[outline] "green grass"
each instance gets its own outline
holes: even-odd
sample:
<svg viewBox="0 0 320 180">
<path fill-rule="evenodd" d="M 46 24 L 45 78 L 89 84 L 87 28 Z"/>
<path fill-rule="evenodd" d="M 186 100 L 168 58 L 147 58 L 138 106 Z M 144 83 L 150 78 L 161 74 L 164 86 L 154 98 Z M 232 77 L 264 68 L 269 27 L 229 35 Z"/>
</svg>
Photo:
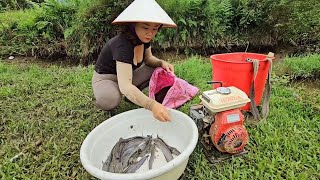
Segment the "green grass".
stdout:
<svg viewBox="0 0 320 180">
<path fill-rule="evenodd" d="M 5 63 L 0 61 L 0 178 L 5 179 L 93 179 L 82 166 L 79 157 L 79 152 L 82 142 L 92 129 L 109 117 L 108 114 L 96 108 L 94 104 L 91 86 L 91 78 L 93 67 L 81 67 L 65 68 L 56 66 L 44 67 L 34 65 Z M 182 179 L 320 179 L 320 138 L 319 134 L 320 124 L 320 112 L 317 107 L 320 101 L 320 90 L 317 86 L 311 91 L 304 91 L 304 85 L 297 89 L 295 84 L 289 84 L 286 78 L 274 74 L 272 80 L 271 112 L 267 122 L 256 127 L 246 127 L 251 137 L 247 147 L 249 151 L 248 155 L 228 160 L 224 162 L 212 165 L 206 160 L 201 148 L 197 146 L 191 157 Z M 202 60 L 198 57 L 192 57 L 186 61 L 177 63 L 176 68 L 176 75 L 197 86 L 203 91 L 212 88 L 204 83 L 211 79 L 211 65 L 209 61 Z M 120 113 L 138 107 L 124 101 L 115 112 Z M 198 96 L 179 109 L 187 114 L 190 104 L 199 103 Z M 24 154 L 15 163 L 11 163 L 10 159 L 21 152 Z M 39 140 L 41 144 L 35 145 Z M 310 93 L 315 96 L 309 97 Z"/>
<path fill-rule="evenodd" d="M 307 78 L 320 78 L 320 55 L 318 54 L 309 54 L 311 55 L 303 56 L 299 57 L 287 58 L 284 59 L 284 63 L 282 64 L 284 72 L 282 73 L 288 74 L 292 79 Z"/>
</svg>

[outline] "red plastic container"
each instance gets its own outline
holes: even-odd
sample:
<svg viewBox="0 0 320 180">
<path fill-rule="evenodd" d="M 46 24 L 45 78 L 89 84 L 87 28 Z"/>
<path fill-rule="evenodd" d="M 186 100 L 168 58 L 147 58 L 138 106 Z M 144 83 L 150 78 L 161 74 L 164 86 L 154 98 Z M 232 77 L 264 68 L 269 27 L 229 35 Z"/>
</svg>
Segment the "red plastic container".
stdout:
<svg viewBox="0 0 320 180">
<path fill-rule="evenodd" d="M 252 62 L 245 61 L 249 58 L 252 59 L 259 59 L 259 67 L 258 72 L 255 83 L 255 101 L 256 105 L 259 105 L 262 98 L 263 93 L 270 65 L 269 61 L 266 59 L 268 55 L 253 53 L 245 53 L 239 52 L 236 53 L 217 54 L 210 56 L 212 61 L 212 81 L 218 81 L 222 82 L 222 86 L 226 87 L 231 86 L 235 86 L 243 91 L 249 96 L 251 84 L 252 84 L 254 75 L 253 65 Z M 250 110 L 250 103 L 247 104 L 240 109 L 246 111 Z M 218 84 L 214 84 L 213 87 L 214 89 L 220 86 Z"/>
</svg>

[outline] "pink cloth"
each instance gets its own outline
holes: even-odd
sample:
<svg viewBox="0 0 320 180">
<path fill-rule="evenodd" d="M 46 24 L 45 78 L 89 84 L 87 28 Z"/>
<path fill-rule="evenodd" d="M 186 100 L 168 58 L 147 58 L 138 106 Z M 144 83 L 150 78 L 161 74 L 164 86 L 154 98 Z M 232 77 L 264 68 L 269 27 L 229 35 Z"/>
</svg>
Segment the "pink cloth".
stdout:
<svg viewBox="0 0 320 180">
<path fill-rule="evenodd" d="M 171 86 L 164 98 L 162 103 L 165 107 L 172 108 L 174 109 L 179 107 L 185 103 L 190 100 L 198 93 L 199 89 L 196 87 L 191 85 L 187 82 L 184 80 L 177 77 L 173 74 L 160 67 L 155 69 L 151 77 L 149 84 L 149 96 L 151 99 L 155 99 L 155 94 L 159 92 L 162 88 L 164 88 L 168 86 Z"/>
</svg>

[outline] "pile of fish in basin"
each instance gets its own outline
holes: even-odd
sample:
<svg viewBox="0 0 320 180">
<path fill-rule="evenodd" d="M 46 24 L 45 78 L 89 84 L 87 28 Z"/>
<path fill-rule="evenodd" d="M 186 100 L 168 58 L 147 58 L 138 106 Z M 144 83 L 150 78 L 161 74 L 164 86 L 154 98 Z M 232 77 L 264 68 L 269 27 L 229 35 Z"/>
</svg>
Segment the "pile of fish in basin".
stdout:
<svg viewBox="0 0 320 180">
<path fill-rule="evenodd" d="M 169 110 L 172 118 L 171 122 L 161 122 L 155 119 L 150 111 L 142 108 L 122 113 L 112 117 L 103 122 L 92 130 L 85 139 L 82 144 L 80 151 L 80 156 L 81 162 L 85 169 L 92 175 L 100 179 L 167 179 L 178 179 L 184 171 L 187 165 L 190 155 L 193 151 L 197 143 L 198 137 L 198 133 L 197 126 L 189 116 L 179 111 L 172 109 Z"/>
</svg>

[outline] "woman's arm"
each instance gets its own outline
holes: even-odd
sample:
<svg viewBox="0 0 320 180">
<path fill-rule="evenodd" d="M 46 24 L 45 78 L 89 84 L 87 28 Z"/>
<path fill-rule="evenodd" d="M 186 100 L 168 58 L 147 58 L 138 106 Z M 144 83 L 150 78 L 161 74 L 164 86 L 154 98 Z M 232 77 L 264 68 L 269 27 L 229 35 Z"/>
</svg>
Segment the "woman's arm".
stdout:
<svg viewBox="0 0 320 180">
<path fill-rule="evenodd" d="M 150 110 L 154 100 L 148 97 L 140 91 L 137 87 L 132 84 L 132 73 L 133 75 L 132 69 L 132 65 L 130 64 L 117 61 L 117 75 L 120 92 L 124 95 L 132 102 L 140 106 Z"/>
<path fill-rule="evenodd" d="M 132 66 L 131 64 L 119 62 L 117 60 L 117 76 L 118 80 L 119 88 L 122 94 L 123 94 L 132 102 L 142 107 L 143 107 L 152 111 L 154 117 L 163 122 L 170 121 L 171 119 L 167 109 L 161 104 L 143 94 L 137 87 L 132 84 Z"/>
<path fill-rule="evenodd" d="M 157 58 L 158 57 L 153 56 L 151 49 L 151 47 L 150 47 L 145 50 L 145 64 L 152 67 L 161 67 L 167 70 L 168 71 L 170 71 L 174 73 L 174 69 L 173 65 Z"/>
</svg>

